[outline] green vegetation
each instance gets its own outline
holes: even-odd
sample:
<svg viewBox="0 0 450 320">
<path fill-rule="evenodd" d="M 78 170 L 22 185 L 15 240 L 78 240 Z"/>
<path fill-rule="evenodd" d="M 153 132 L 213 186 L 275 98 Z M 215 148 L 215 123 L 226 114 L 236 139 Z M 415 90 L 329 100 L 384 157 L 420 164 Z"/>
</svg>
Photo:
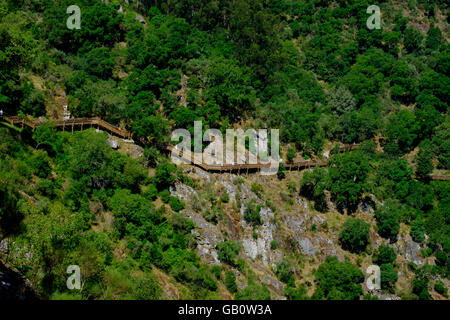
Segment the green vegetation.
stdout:
<svg viewBox="0 0 450 320">
<path fill-rule="evenodd" d="M 228 290 L 233 293 L 237 291 L 236 278 L 235 274 L 232 271 L 228 270 L 225 274 L 225 284 Z"/>
<path fill-rule="evenodd" d="M 360 253 L 365 250 L 367 245 L 369 241 L 370 224 L 367 223 L 360 219 L 354 218 L 350 218 L 345 221 L 342 230 L 339 236 L 339 241 L 342 247 L 345 249 L 355 253 Z"/>
<path fill-rule="evenodd" d="M 327 257 L 326 261 L 320 265 L 316 273 L 317 288 L 312 297 L 314 299 L 346 300 L 353 300 L 358 299 L 362 293 L 362 289 L 361 284 L 364 279 L 364 275 L 356 266 L 346 262 L 341 262 L 335 257 Z"/>
<path fill-rule="evenodd" d="M 0 1 L 0 108 L 5 114 L 48 118 L 38 129 L 15 129 L 0 122 L 0 236 L 12 244 L 6 259 L 26 276 L 47 299 L 167 299 L 164 283 L 173 283 L 181 297 L 195 299 L 218 299 L 223 283 L 237 299 L 270 299 L 270 290 L 258 279 L 249 279 L 247 288 L 238 291 L 231 271 L 225 271 L 225 278 L 196 254 L 195 224 L 187 217 L 190 201 L 182 201 L 168 191 L 177 182 L 195 186 L 164 154 L 172 129 L 184 128 L 193 133 L 193 121 L 202 120 L 204 128 L 218 128 L 223 134 L 228 127 L 279 128 L 282 151 L 288 163 L 299 157 L 319 161 L 329 156 L 329 167 L 303 171 L 301 181 L 293 181 L 282 162 L 276 176 L 288 182 L 289 195 L 279 192 L 286 205 L 278 207 L 265 181 L 252 182 L 251 190 L 277 210 L 276 225 L 283 223 L 277 216 L 297 205 L 298 190 L 319 212 L 328 213 L 332 208 L 357 218 L 347 218 L 339 235 L 339 244 L 361 263 L 366 252 L 382 268 L 383 290 L 393 293 L 400 266 L 391 247 L 381 245 L 376 253 L 371 250 L 369 229 L 393 243 L 409 235 L 424 248 L 424 255 L 437 265 L 410 266 L 415 275 L 406 297 L 430 300 L 434 290 L 443 296 L 445 289 L 438 279 L 449 276 L 450 237 L 449 232 L 450 188 L 448 181 L 433 181 L 432 176 L 450 171 L 449 65 L 448 6 L 444 1 L 381 1 L 382 28 L 370 31 L 366 27 L 368 1 L 275 0 L 171 1 L 105 1 L 77 0 L 82 12 L 82 29 L 70 30 L 66 27 L 68 0 Z M 71 133 L 57 131 L 51 120 L 60 117 L 65 103 L 73 117 L 98 117 L 132 133 L 135 142 L 144 147 L 142 158 L 134 159 L 110 148 L 105 135 L 92 129 Z M 360 270 L 349 263 L 329 258 L 317 269 L 314 299 L 357 299 L 362 295 Z M 232 205 L 228 195 L 211 189 L 194 209 L 222 232 L 232 223 L 228 210 L 238 212 L 243 203 L 245 220 L 253 229 L 254 239 L 261 236 L 261 205 L 237 195 Z M 290 299 L 306 299 L 312 284 L 300 282 L 296 262 L 292 262 L 283 237 L 277 235 L 269 247 L 281 251 L 287 260 L 276 261 L 275 274 L 287 284 L 285 295 Z M 240 241 L 226 240 L 216 245 L 220 262 L 246 270 L 245 259 L 237 260 L 241 250 Z M 66 266 L 77 263 L 84 271 L 83 290 L 74 294 L 65 293 Z M 369 224 L 370 216 L 357 210 L 371 202 L 377 226 Z M 339 224 L 329 222 L 327 231 L 314 223 L 307 232 L 334 232 Z M 337 153 L 338 145 L 360 143 L 359 147 L 344 153 Z M 235 180 L 238 190 L 244 181 L 242 177 Z M 145 26 L 136 19 L 136 14 L 143 15 Z"/>
<path fill-rule="evenodd" d="M 227 263 L 233 266 L 236 266 L 236 262 L 235 260 L 236 258 L 239 254 L 241 250 L 241 244 L 238 242 L 227 240 L 228 241 L 221 242 L 217 244 L 218 257 L 220 261 L 226 262 Z"/>
</svg>

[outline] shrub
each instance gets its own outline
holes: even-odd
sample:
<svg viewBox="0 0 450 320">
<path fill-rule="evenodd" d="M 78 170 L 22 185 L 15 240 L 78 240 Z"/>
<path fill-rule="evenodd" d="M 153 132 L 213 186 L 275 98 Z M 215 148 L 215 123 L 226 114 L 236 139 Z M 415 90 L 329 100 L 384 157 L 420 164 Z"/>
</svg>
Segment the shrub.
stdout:
<svg viewBox="0 0 450 320">
<path fill-rule="evenodd" d="M 226 193 L 222 195 L 220 199 L 221 202 L 224 203 L 228 203 L 229 201 L 229 197 L 228 193 Z"/>
<path fill-rule="evenodd" d="M 295 151 L 294 149 L 290 147 L 287 152 L 286 156 L 287 160 L 288 163 L 292 163 L 294 158 L 295 158 L 296 154 L 295 155 Z"/>
<path fill-rule="evenodd" d="M 242 290 L 237 292 L 235 296 L 235 300 L 270 300 L 270 292 L 265 285 L 249 284 L 246 288 Z"/>
<path fill-rule="evenodd" d="M 362 220 L 355 218 L 349 218 L 344 224 L 341 232 L 339 236 L 339 241 L 342 247 L 347 250 L 354 253 L 359 253 L 365 250 L 367 245 L 369 241 L 369 235 L 370 225 Z"/>
<path fill-rule="evenodd" d="M 398 276 L 396 270 L 395 270 L 393 265 L 389 263 L 385 263 L 380 266 L 381 274 L 381 285 L 382 289 L 387 289 L 391 290 L 395 283 L 398 279 Z"/>
<path fill-rule="evenodd" d="M 225 276 L 225 284 L 228 290 L 233 293 L 237 291 L 236 279 L 235 275 L 232 271 L 228 270 L 230 271 L 226 271 Z"/>
<path fill-rule="evenodd" d="M 378 208 L 375 212 L 375 217 L 377 221 L 378 229 L 378 233 L 383 237 L 393 239 L 391 238 L 395 238 L 399 231 L 400 227 L 399 219 L 400 215 L 396 203 L 390 201 L 386 201 L 384 205 Z"/>
<path fill-rule="evenodd" d="M 185 206 L 185 204 L 176 197 L 170 196 L 169 203 L 169 204 L 172 209 L 173 210 L 177 212 L 181 211 Z"/>
<path fill-rule="evenodd" d="M 168 203 L 169 203 L 170 198 L 170 194 L 169 190 L 165 189 L 159 193 L 159 197 L 160 196 L 162 201 L 167 204 Z"/>
<path fill-rule="evenodd" d="M 396 255 L 394 249 L 386 245 L 380 245 L 380 246 L 376 255 L 374 262 L 380 265 L 382 264 L 386 264 L 393 263 L 396 259 Z"/>
<path fill-rule="evenodd" d="M 411 223 L 410 235 L 414 241 L 420 243 L 424 241 L 425 239 L 425 234 L 424 236 L 425 228 L 422 218 L 418 217 Z"/>
<path fill-rule="evenodd" d="M 277 264 L 276 269 L 276 274 L 279 279 L 283 282 L 290 286 L 294 286 L 294 278 L 289 261 L 285 259 L 283 259 Z"/>
<path fill-rule="evenodd" d="M 448 296 L 447 291 L 447 289 L 442 281 L 437 281 L 434 286 L 435 291 L 437 292 L 445 297 L 447 297 Z"/>
<path fill-rule="evenodd" d="M 330 300 L 355 300 L 359 298 L 362 293 L 362 289 L 361 284 L 364 280 L 364 276 L 361 270 L 356 266 L 346 261 L 341 262 L 335 257 L 328 256 L 325 261 L 325 262 L 320 265 L 315 274 L 317 283 L 317 287 L 312 297 L 314 299 L 320 299 L 324 298 Z"/>
<path fill-rule="evenodd" d="M 235 241 L 228 240 L 219 243 L 215 246 L 218 251 L 218 257 L 220 261 L 225 262 L 231 265 L 236 265 L 235 259 L 239 254 L 241 250 L 241 245 L 239 242 Z"/>
<path fill-rule="evenodd" d="M 244 217 L 245 221 L 254 227 L 255 226 L 260 225 L 262 224 L 262 220 L 260 214 L 261 205 L 256 205 L 256 204 L 254 199 L 253 199 L 247 203 L 245 209 L 244 213 Z"/>
</svg>

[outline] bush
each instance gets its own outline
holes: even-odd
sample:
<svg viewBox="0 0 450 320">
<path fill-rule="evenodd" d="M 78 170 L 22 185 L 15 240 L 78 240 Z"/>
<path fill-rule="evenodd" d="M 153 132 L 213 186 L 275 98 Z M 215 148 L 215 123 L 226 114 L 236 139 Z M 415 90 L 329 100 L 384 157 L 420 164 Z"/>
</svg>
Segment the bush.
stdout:
<svg viewBox="0 0 450 320">
<path fill-rule="evenodd" d="M 229 197 L 228 193 L 223 194 L 220 198 L 220 201 L 223 203 L 228 203 L 229 201 Z"/>
<path fill-rule="evenodd" d="M 296 154 L 294 149 L 290 147 L 287 152 L 286 156 L 287 160 L 288 163 L 292 163 L 294 158 L 295 158 Z"/>
<path fill-rule="evenodd" d="M 283 259 L 277 264 L 276 269 L 276 274 L 278 278 L 289 286 L 293 286 L 295 285 L 294 280 L 295 280 L 291 268 L 291 266 L 288 260 L 284 259 Z"/>
<path fill-rule="evenodd" d="M 384 205 L 378 208 L 375 212 L 375 217 L 377 221 L 378 228 L 378 232 L 382 237 L 392 239 L 396 237 L 399 231 L 400 227 L 400 222 L 399 224 L 400 216 L 399 212 L 398 207 L 395 202 L 391 201 L 386 201 Z"/>
<path fill-rule="evenodd" d="M 354 253 L 359 253 L 365 250 L 367 245 L 369 241 L 369 235 L 370 225 L 362 220 L 355 218 L 349 218 L 344 224 L 341 232 L 339 236 L 339 241 L 342 247 L 347 250 Z"/>
<path fill-rule="evenodd" d="M 309 299 L 309 296 L 307 294 L 307 289 L 304 285 L 300 285 L 296 288 L 291 286 L 287 286 L 285 290 L 285 296 L 286 296 L 288 300 L 305 300 Z"/>
<path fill-rule="evenodd" d="M 245 209 L 244 214 L 244 218 L 247 223 L 254 227 L 255 226 L 260 225 L 262 224 L 262 220 L 260 214 L 261 205 L 256 205 L 256 203 L 254 199 L 253 199 L 247 203 Z"/>
<path fill-rule="evenodd" d="M 425 239 L 425 234 L 424 236 L 425 230 L 425 228 L 424 223 L 422 218 L 418 217 L 411 223 L 410 235 L 414 241 L 420 243 L 424 241 Z"/>
<path fill-rule="evenodd" d="M 320 265 L 315 274 L 317 283 L 317 287 L 312 297 L 314 299 L 343 300 L 354 300 L 358 299 L 362 293 L 362 289 L 361 284 L 364 280 L 364 276 L 361 270 L 356 266 L 346 261 L 341 262 L 335 257 L 328 256 L 325 261 L 325 262 Z"/>
<path fill-rule="evenodd" d="M 386 289 L 391 290 L 398 279 L 398 276 L 396 270 L 395 270 L 393 265 L 389 263 L 385 263 L 380 266 L 381 274 L 381 285 L 382 289 Z"/>
<path fill-rule="evenodd" d="M 236 264 L 235 259 L 239 254 L 241 250 L 241 245 L 239 242 L 235 241 L 228 240 L 219 243 L 215 246 L 218 251 L 218 259 L 223 262 L 230 264 L 230 265 L 235 266 Z"/>
<path fill-rule="evenodd" d="M 170 196 L 169 203 L 169 204 L 172 209 L 173 210 L 177 212 L 182 211 L 180 210 L 184 209 L 185 205 L 184 203 L 180 201 L 177 197 Z"/>
<path fill-rule="evenodd" d="M 437 250 L 435 256 L 436 254 L 436 264 L 439 266 L 446 266 L 448 260 L 448 256 L 445 251 L 439 250 Z"/>
<path fill-rule="evenodd" d="M 445 297 L 449 296 L 448 295 L 448 291 L 443 282 L 441 281 L 437 281 L 434 286 L 435 291 L 444 296 Z"/>
<path fill-rule="evenodd" d="M 228 270 L 230 271 L 226 271 L 225 276 L 225 284 L 228 290 L 233 293 L 237 291 L 236 279 L 235 275 L 232 271 Z"/>
<path fill-rule="evenodd" d="M 380 265 L 382 264 L 386 264 L 393 263 L 396 259 L 396 255 L 394 249 L 386 245 L 380 245 L 380 246 L 376 255 L 374 262 Z"/>
<path fill-rule="evenodd" d="M 246 288 L 242 290 L 237 292 L 235 296 L 235 300 L 270 300 L 271 296 L 270 297 L 270 292 L 265 285 L 249 284 Z"/>
<path fill-rule="evenodd" d="M 160 196 L 162 201 L 167 204 L 168 202 L 169 204 L 170 196 L 171 198 L 169 190 L 165 189 L 159 193 L 159 197 Z"/>
</svg>

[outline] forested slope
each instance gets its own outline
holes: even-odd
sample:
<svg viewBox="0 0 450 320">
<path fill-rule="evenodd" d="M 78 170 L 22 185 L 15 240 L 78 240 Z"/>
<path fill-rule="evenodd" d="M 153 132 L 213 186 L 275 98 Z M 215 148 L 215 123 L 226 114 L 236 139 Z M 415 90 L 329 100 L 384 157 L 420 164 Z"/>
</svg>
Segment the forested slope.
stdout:
<svg viewBox="0 0 450 320">
<path fill-rule="evenodd" d="M 448 3 L 436 0 L 378 1 L 381 12 L 381 29 L 366 28 L 368 1 L 237 0 L 105 1 L 76 0 L 81 10 L 81 29 L 67 29 L 67 9 L 74 1 L 30 0 L 0 1 L 0 108 L 5 114 L 62 119 L 65 104 L 73 117 L 97 117 L 129 131 L 145 150 L 128 154 L 124 141 L 117 152 L 111 149 L 107 134 L 90 129 L 74 133 L 58 131 L 48 122 L 33 131 L 1 124 L 0 131 L 0 251 L 3 259 L 21 271 L 45 298 L 124 299 L 230 298 L 351 299 L 382 297 L 413 299 L 443 299 L 447 297 L 450 246 L 449 229 L 449 181 L 430 181 L 430 175 L 448 175 L 450 159 Z M 195 120 L 202 120 L 204 128 L 279 128 L 284 162 L 296 159 L 321 159 L 337 144 L 361 143 L 354 151 L 332 155 L 329 166 L 301 172 L 285 172 L 282 165 L 276 177 L 209 174 L 189 167 L 178 168 L 162 153 L 173 129 L 185 128 L 192 132 Z M 363 283 L 368 264 L 381 265 L 382 290 L 371 294 Z M 80 292 L 66 289 L 68 265 L 80 265 L 84 284 Z M 336 281 L 335 274 L 347 275 Z"/>
</svg>

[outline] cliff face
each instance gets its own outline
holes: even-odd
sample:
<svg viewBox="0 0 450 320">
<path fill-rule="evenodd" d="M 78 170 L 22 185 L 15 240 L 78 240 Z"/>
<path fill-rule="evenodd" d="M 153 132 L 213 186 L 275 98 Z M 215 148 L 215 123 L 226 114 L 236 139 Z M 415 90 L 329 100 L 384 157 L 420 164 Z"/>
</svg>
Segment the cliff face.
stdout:
<svg viewBox="0 0 450 320">
<path fill-rule="evenodd" d="M 277 278 L 277 267 L 282 261 L 287 260 L 297 283 L 307 285 L 309 295 L 315 291 L 314 270 L 329 256 L 336 256 L 339 261 L 349 261 L 357 265 L 364 274 L 368 266 L 372 264 L 372 256 L 381 244 L 393 246 L 398 257 L 398 273 L 397 290 L 407 290 L 410 286 L 410 281 L 414 275 L 408 268 L 408 263 L 412 262 L 420 267 L 426 263 L 434 265 L 433 258 L 425 258 L 420 254 L 424 249 L 423 245 L 416 243 L 411 239 L 406 225 L 402 225 L 400 234 L 395 244 L 380 237 L 376 231 L 376 221 L 374 217 L 374 210 L 380 203 L 373 197 L 360 204 L 357 211 L 353 215 L 371 224 L 370 239 L 366 254 L 359 255 L 343 250 L 339 244 L 339 232 L 347 216 L 337 211 L 328 196 L 328 210 L 324 213 L 314 210 L 312 204 L 299 194 L 298 188 L 303 172 L 289 172 L 284 180 L 280 181 L 276 176 L 270 177 L 253 174 L 242 176 L 227 173 L 223 174 L 208 173 L 198 168 L 185 167 L 184 173 L 194 181 L 194 188 L 177 182 L 170 193 L 186 202 L 186 208 L 181 212 L 194 221 L 196 228 L 192 231 L 198 241 L 196 250 L 204 262 L 213 265 L 220 265 L 224 268 L 232 270 L 237 276 L 239 288 L 245 287 L 246 280 L 238 269 L 219 261 L 216 247 L 221 241 L 230 240 L 239 242 L 242 248 L 238 258 L 243 259 L 262 284 L 268 287 L 274 298 L 284 299 L 285 284 Z M 244 217 L 248 203 L 255 203 L 259 208 L 261 224 L 253 227 Z M 395 294 L 383 293 L 378 290 L 369 293 L 378 296 L 382 299 L 400 299 Z M 219 210 L 218 219 L 211 219 L 210 210 Z M 363 289 L 366 294 L 370 292 L 364 282 Z"/>
</svg>

